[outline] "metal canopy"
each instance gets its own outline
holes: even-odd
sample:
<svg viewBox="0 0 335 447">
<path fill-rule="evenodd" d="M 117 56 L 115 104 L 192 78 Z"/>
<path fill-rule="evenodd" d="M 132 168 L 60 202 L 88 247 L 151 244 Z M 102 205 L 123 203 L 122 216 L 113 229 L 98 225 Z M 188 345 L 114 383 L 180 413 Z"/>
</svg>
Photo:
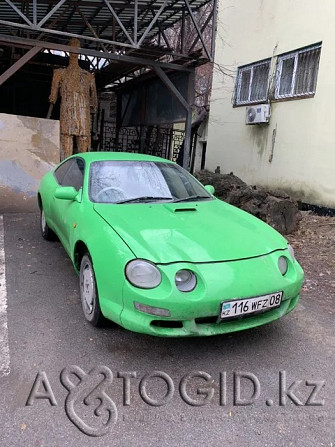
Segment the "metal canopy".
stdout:
<svg viewBox="0 0 335 447">
<path fill-rule="evenodd" d="M 9 65 L 0 76 L 0 86 L 4 82 L 25 64 L 30 62 L 41 51 L 56 51 L 78 53 L 82 55 L 90 65 L 90 69 L 96 73 L 97 84 L 100 89 L 110 83 L 123 83 L 131 78 L 139 76 L 149 69 L 153 70 L 185 109 L 186 130 L 184 167 L 188 166 L 193 101 L 194 97 L 194 70 L 196 66 L 213 60 L 216 16 L 216 0 L 56 0 L 0 0 L 0 47 L 8 46 L 17 48 L 15 56 L 11 58 Z M 189 91 L 187 99 L 183 97 L 168 76 L 170 71 L 189 71 Z M 171 45 L 167 34 L 169 28 L 180 22 L 180 37 L 178 47 Z M 193 28 L 194 41 L 185 48 L 184 38 L 186 19 Z M 204 22 L 200 23 L 198 10 L 210 2 L 212 7 Z M 81 40 L 81 48 L 69 47 L 69 41 L 72 36 Z"/>
<path fill-rule="evenodd" d="M 165 30 L 190 15 L 197 32 L 197 41 L 200 41 L 207 59 L 211 61 L 213 54 L 213 44 L 208 48 L 202 36 L 202 31 L 197 22 L 196 11 L 210 0 L 120 0 L 114 1 L 102 0 L 0 0 L 0 35 L 19 35 L 26 38 L 51 41 L 57 43 L 66 44 L 70 37 L 77 37 L 81 39 L 83 47 L 104 51 L 123 52 L 151 47 L 155 57 L 169 54 L 173 57 L 187 56 L 181 47 L 179 54 L 171 49 L 165 35 Z M 159 35 L 162 45 L 152 46 L 152 39 Z"/>
</svg>

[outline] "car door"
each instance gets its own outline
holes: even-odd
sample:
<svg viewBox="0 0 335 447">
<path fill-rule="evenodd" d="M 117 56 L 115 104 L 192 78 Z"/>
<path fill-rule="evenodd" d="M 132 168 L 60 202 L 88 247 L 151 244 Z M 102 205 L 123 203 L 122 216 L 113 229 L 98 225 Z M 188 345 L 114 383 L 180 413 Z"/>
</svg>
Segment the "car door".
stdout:
<svg viewBox="0 0 335 447">
<path fill-rule="evenodd" d="M 70 252 L 71 239 L 77 219 L 79 208 L 81 205 L 81 198 L 79 193 L 78 200 L 67 200 L 55 198 L 55 212 L 54 217 L 58 235 L 65 249 Z M 85 161 L 79 156 L 71 159 L 69 167 L 60 181 L 60 186 L 72 186 L 79 192 L 83 186 L 84 173 L 85 169 Z"/>
<path fill-rule="evenodd" d="M 64 162 L 56 168 L 53 174 L 54 181 L 50 183 L 50 187 L 47 192 L 42 198 L 43 202 L 43 207 L 48 220 L 48 223 L 57 234 L 59 233 L 58 222 L 59 221 L 58 216 L 59 210 L 58 212 L 59 203 L 56 199 L 54 195 L 57 187 L 61 186 L 64 177 L 74 160 L 71 159 Z"/>
</svg>

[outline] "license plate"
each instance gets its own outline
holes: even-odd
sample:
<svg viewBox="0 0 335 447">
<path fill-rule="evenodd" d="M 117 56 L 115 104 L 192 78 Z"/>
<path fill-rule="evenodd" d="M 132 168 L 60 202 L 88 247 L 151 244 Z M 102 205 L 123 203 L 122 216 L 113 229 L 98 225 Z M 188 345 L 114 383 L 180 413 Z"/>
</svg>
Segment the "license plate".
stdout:
<svg viewBox="0 0 335 447">
<path fill-rule="evenodd" d="M 275 292 L 267 295 L 244 299 L 237 299 L 230 301 L 226 301 L 221 303 L 220 320 L 238 317 L 251 314 L 264 312 L 270 309 L 275 308 L 280 306 L 283 294 L 283 292 Z"/>
</svg>

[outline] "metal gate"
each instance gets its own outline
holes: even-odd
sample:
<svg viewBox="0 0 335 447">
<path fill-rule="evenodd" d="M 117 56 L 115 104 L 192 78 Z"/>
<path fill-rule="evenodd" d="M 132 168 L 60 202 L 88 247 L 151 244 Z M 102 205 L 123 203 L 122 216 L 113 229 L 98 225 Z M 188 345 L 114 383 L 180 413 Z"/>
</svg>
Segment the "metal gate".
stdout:
<svg viewBox="0 0 335 447">
<path fill-rule="evenodd" d="M 114 124 L 104 122 L 102 139 L 99 146 L 99 150 L 105 150 L 109 151 L 142 153 L 162 157 L 176 161 L 180 150 L 184 141 L 185 135 L 185 130 L 174 129 L 172 126 L 145 126 L 123 127 L 119 128 Z"/>
</svg>

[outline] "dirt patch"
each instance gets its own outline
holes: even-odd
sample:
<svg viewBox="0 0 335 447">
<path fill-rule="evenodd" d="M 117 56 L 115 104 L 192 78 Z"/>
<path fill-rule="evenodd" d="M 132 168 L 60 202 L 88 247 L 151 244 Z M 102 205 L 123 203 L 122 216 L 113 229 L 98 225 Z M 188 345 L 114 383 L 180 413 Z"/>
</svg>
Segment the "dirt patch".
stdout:
<svg viewBox="0 0 335 447">
<path fill-rule="evenodd" d="M 329 314 L 335 313 L 334 303 L 335 289 L 335 217 L 330 217 L 318 216 L 309 211 L 302 213 L 302 219 L 298 230 L 293 234 L 286 236 L 294 248 L 298 260 L 305 272 L 305 282 L 302 290 L 306 298 L 317 296 L 317 303 L 326 309 Z"/>
<path fill-rule="evenodd" d="M 290 234 L 298 228 L 301 217 L 301 213 L 298 209 L 298 203 L 282 191 L 269 191 L 262 187 L 248 185 L 232 173 L 228 174 L 221 174 L 217 172 L 214 173 L 206 169 L 195 174 L 196 178 L 204 185 L 209 184 L 215 187 L 215 196 L 257 217 L 266 222 L 282 234 Z"/>
</svg>

